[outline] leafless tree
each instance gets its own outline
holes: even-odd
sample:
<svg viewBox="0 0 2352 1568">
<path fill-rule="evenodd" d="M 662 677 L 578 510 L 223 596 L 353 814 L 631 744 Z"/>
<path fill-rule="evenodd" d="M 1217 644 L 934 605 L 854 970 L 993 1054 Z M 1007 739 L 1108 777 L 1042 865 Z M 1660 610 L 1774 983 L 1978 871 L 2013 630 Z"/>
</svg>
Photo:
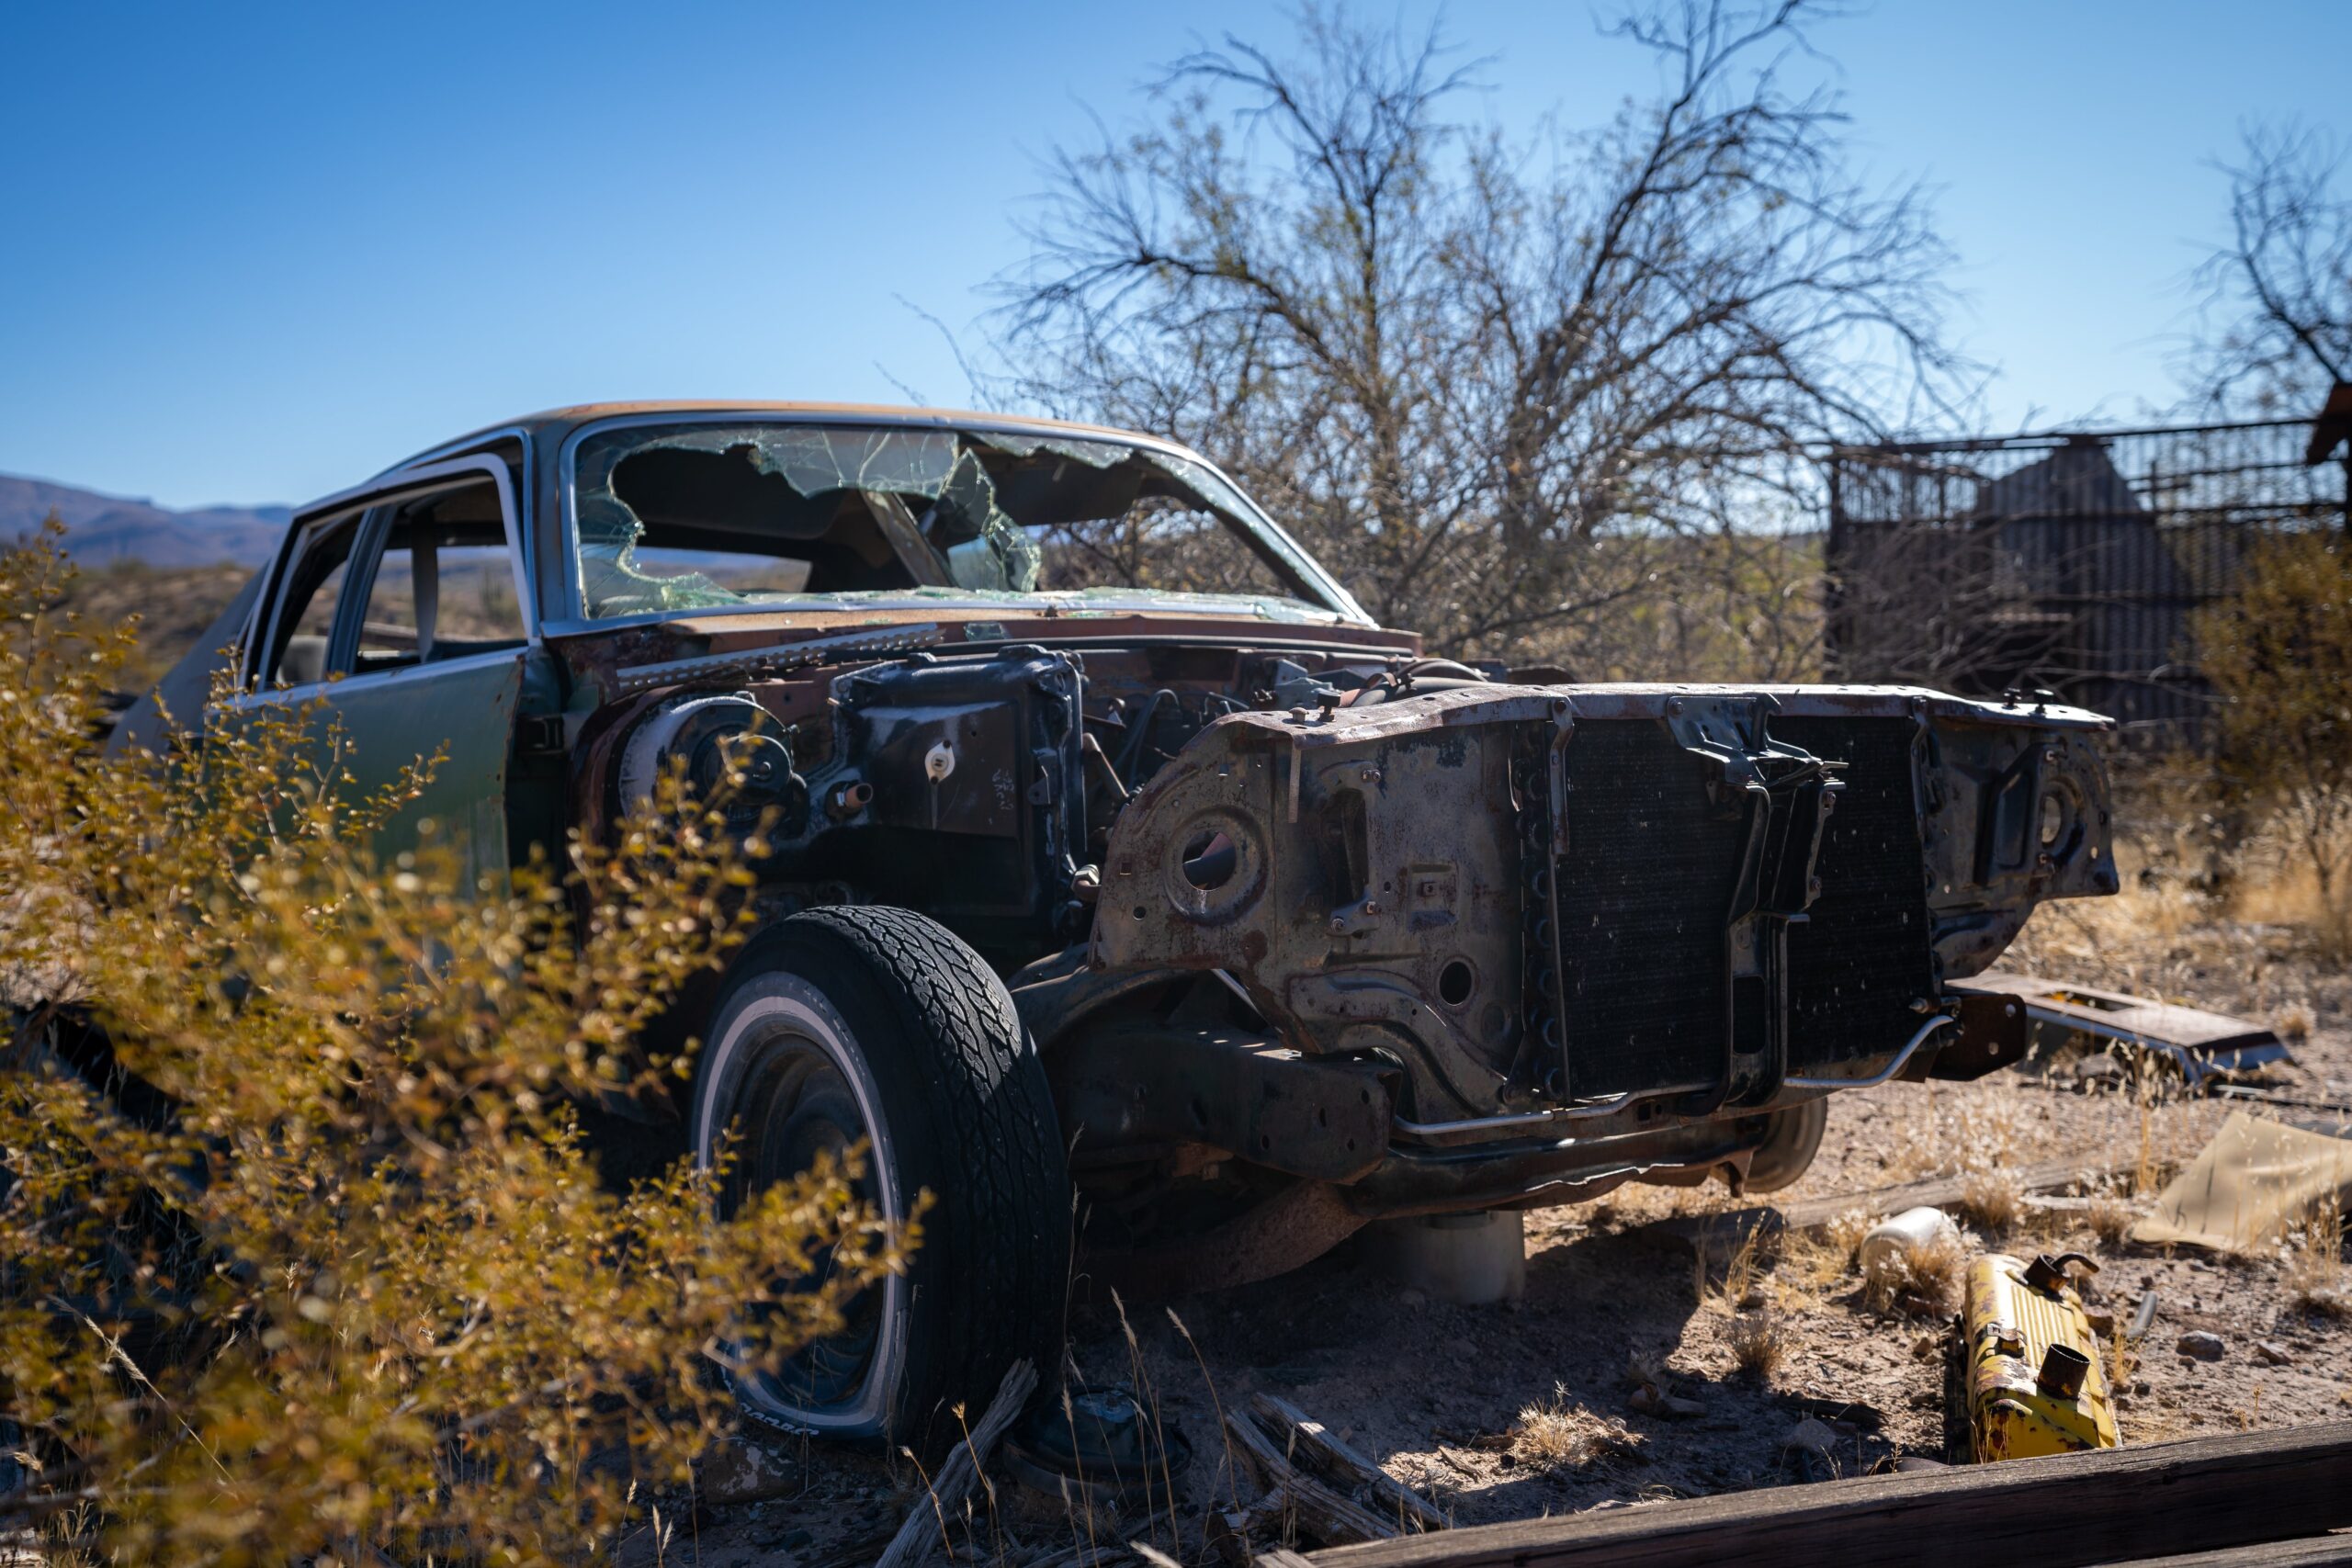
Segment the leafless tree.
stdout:
<svg viewBox="0 0 2352 1568">
<path fill-rule="evenodd" d="M 1609 32 L 1658 62 L 1660 93 L 1591 132 L 1550 134 L 1524 146 L 1460 118 L 1482 75 L 1431 32 L 1415 39 L 1309 9 L 1287 54 L 1232 37 L 1169 66 L 1143 128 L 1055 156 L 1027 265 L 1006 278 L 999 344 L 1028 401 L 1178 436 L 1226 465 L 1332 564 L 1375 615 L 1476 654 L 1566 661 L 1582 672 L 1652 673 L 1684 629 L 1787 615 L 1742 657 L 1804 667 L 1818 654 L 1810 548 L 1802 533 L 1818 444 L 1861 439 L 1951 400 L 1965 369 L 1940 340 L 1945 255 L 1916 187 L 1871 191 L 1846 171 L 1841 109 L 1804 32 L 1815 5 L 1691 0 L 1628 16 Z M 1734 606 L 1723 592 L 1760 573 L 1769 586 Z"/>
<path fill-rule="evenodd" d="M 2352 200 L 2338 187 L 2344 151 L 2336 137 L 2319 129 L 2289 124 L 2252 126 L 2244 132 L 2239 161 L 2223 166 L 2231 180 L 2231 238 L 2199 269 L 2206 310 L 2188 368 L 2199 395 L 2217 412 L 2301 418 L 2315 413 L 2333 382 L 2352 378 Z"/>
</svg>

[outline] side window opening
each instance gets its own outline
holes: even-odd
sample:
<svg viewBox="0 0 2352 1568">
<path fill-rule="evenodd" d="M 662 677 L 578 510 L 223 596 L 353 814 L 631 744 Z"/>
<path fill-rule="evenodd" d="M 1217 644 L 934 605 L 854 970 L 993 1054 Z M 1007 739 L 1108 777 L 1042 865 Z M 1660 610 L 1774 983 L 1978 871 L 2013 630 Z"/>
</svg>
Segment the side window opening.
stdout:
<svg viewBox="0 0 2352 1568">
<path fill-rule="evenodd" d="M 523 647 L 526 636 L 496 488 L 483 481 L 408 502 L 390 511 L 375 531 L 381 543 L 369 576 L 368 592 L 357 622 L 345 627 L 347 646 L 337 648 L 334 668 L 355 677 Z"/>
<path fill-rule="evenodd" d="M 413 498 L 361 510 L 311 525 L 294 558 L 260 686 L 296 686 L 345 677 L 357 678 L 524 646 L 526 636 L 497 485 L 475 479 Z"/>
<path fill-rule="evenodd" d="M 271 643 L 268 666 L 260 671 L 261 687 L 311 684 L 325 678 L 329 640 L 348 581 L 350 558 L 363 518 L 356 515 L 311 529 L 294 558 L 277 631 Z"/>
</svg>

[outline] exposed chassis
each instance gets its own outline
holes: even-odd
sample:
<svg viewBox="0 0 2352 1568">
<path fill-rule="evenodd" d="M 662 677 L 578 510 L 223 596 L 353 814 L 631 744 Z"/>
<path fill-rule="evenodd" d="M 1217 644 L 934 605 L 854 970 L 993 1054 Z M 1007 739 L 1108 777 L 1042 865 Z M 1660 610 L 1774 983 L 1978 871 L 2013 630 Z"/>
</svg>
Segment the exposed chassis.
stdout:
<svg viewBox="0 0 2352 1568">
<path fill-rule="evenodd" d="M 2023 1055 L 2029 1021 L 2012 998 L 1945 991 L 1998 954 L 2040 900 L 2115 888 L 2097 716 L 2042 705 L 1974 703 L 1918 690 L 1866 687 L 1522 686 L 1496 682 L 1372 705 L 1237 714 L 1206 729 L 1119 816 L 1105 861 L 1085 967 L 1065 963 L 1019 990 L 1080 1147 L 1168 1151 L 1189 1145 L 1337 1190 L 1326 1231 L 1370 1217 L 1570 1201 L 1631 1179 L 1738 1179 L 1773 1113 L 1832 1091 L 1905 1077 L 1976 1077 Z M 1121 1004 L 1170 974 L 1207 972 L 1238 1003 L 1154 1017 Z M 1645 855 L 1690 837 L 1723 852 L 1710 876 L 1661 891 Z M 1597 941 L 1612 917 L 1699 939 L 1611 947 L 1605 974 L 1570 948 Z M 1606 796 L 1634 751 L 1662 768 L 1645 799 L 1580 808 L 1580 784 Z M 1632 1033 L 1618 997 L 1645 990 L 1702 993 L 1708 1005 L 1636 1020 Z M 1835 948 L 1868 920 L 1911 931 L 1865 962 Z M 1580 744 L 1596 744 L 1617 778 L 1584 780 L 1576 765 Z M 1248 1227 L 1206 1248 L 1226 1276 Z M 1877 795 L 1840 837 L 1840 800 Z M 1838 927 L 1831 944 L 1806 941 L 1816 919 Z M 1854 876 L 1876 881 L 1875 903 L 1855 899 Z M 1609 897 L 1576 897 L 1577 883 L 1614 887 Z M 1294 1222 L 1277 1238 L 1284 1253 L 1300 1245 Z"/>
</svg>

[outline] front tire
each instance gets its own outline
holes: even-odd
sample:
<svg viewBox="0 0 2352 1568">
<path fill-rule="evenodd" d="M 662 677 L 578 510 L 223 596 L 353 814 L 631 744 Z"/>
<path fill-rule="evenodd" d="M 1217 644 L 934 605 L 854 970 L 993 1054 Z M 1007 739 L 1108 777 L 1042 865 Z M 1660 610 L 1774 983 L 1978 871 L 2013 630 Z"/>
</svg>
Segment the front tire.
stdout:
<svg viewBox="0 0 2352 1568">
<path fill-rule="evenodd" d="M 736 1378 L 736 1397 L 750 1416 L 798 1432 L 932 1449 L 956 1432 L 951 1407 L 984 1408 L 1012 1362 L 1026 1357 L 1047 1377 L 1059 1363 L 1069 1261 L 1070 1187 L 1044 1069 L 1002 984 L 969 947 L 925 916 L 889 907 L 834 907 L 797 914 L 754 942 L 714 1007 L 695 1084 L 691 1134 L 697 1162 L 707 1168 L 731 1126 L 741 1138 L 720 1201 L 729 1213 L 749 1193 L 808 1168 L 819 1151 L 869 1145 L 861 1195 L 891 1223 L 906 1220 L 922 1191 L 935 1199 L 908 1271 L 868 1289 L 848 1306 L 845 1331 L 804 1350 L 774 1374 Z"/>
</svg>

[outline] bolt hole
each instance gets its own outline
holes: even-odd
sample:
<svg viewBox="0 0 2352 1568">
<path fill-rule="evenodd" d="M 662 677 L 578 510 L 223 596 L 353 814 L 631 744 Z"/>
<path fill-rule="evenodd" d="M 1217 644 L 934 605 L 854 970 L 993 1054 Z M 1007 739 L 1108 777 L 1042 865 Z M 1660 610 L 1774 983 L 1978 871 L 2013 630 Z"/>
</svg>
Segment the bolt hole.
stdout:
<svg viewBox="0 0 2352 1568">
<path fill-rule="evenodd" d="M 1208 1120 L 1204 1103 L 1197 1098 L 1191 1101 L 1189 1109 L 1197 1127 L 1206 1127 Z"/>
<path fill-rule="evenodd" d="M 1258 1140 L 1261 1152 L 1270 1152 L 1272 1145 L 1271 1134 L 1261 1133 Z"/>
<path fill-rule="evenodd" d="M 1148 907 L 1139 905 L 1133 908 L 1133 918 L 1137 920 L 1142 920 L 1148 918 Z"/>
<path fill-rule="evenodd" d="M 1475 973 L 1466 961 L 1458 958 L 1446 964 L 1439 975 L 1439 992 L 1441 999 L 1449 1006 L 1460 1007 L 1470 999 L 1475 990 Z"/>
<path fill-rule="evenodd" d="M 1226 834 L 1220 831 L 1204 831 L 1193 836 L 1183 851 L 1181 863 L 1186 881 L 1196 890 L 1213 892 L 1230 883 L 1238 868 L 1238 848 Z"/>
</svg>

